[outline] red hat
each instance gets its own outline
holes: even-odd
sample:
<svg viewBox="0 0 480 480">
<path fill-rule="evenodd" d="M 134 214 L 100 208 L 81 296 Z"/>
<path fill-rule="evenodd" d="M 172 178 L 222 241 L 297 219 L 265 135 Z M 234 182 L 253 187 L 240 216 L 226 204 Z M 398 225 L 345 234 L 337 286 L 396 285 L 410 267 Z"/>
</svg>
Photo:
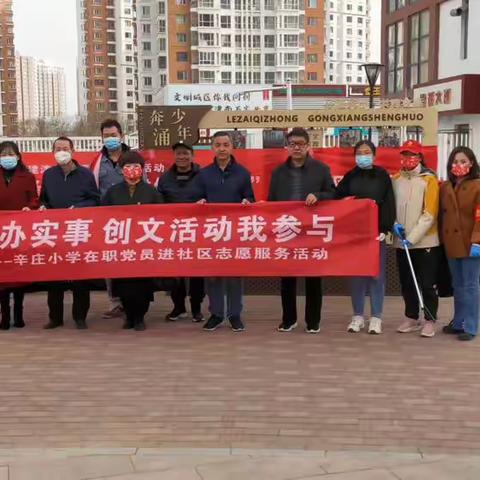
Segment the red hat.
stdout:
<svg viewBox="0 0 480 480">
<path fill-rule="evenodd" d="M 423 149 L 421 143 L 415 140 L 410 139 L 403 143 L 403 144 L 400 150 L 400 153 L 406 152 L 410 152 L 416 155 L 421 154 Z"/>
</svg>

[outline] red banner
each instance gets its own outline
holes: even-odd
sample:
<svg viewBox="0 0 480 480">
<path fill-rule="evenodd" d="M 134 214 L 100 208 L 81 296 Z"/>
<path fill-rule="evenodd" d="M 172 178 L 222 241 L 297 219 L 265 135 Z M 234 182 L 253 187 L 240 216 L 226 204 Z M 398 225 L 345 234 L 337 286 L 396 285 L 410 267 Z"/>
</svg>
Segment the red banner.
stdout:
<svg viewBox="0 0 480 480">
<path fill-rule="evenodd" d="M 190 204 L 127 206 L 21 212 L 0 211 L 0 283 L 133 277 L 220 276 L 325 276 L 378 275 L 377 206 L 370 200 L 323 201 L 313 207 L 307 207 L 301 202 L 260 203 L 248 205 L 226 204 Z"/>
<path fill-rule="evenodd" d="M 273 169 L 285 161 L 287 155 L 285 150 L 279 149 L 273 149 L 251 150 L 246 149 L 234 151 L 236 159 L 251 172 L 252 182 L 257 200 L 267 200 L 270 177 Z M 329 165 L 336 182 L 349 170 L 355 165 L 352 148 L 321 148 L 312 150 L 313 156 Z M 146 170 L 150 183 L 155 184 L 162 173 L 173 164 L 173 152 L 168 150 L 149 150 L 141 152 L 146 161 Z M 23 153 L 23 159 L 25 163 L 37 177 L 39 182 L 44 171 L 55 163 L 52 153 Z M 385 168 L 391 173 L 399 171 L 399 149 L 391 148 L 378 148 L 376 158 L 376 164 Z M 435 171 L 437 167 L 437 147 L 424 147 L 424 153 L 427 165 Z M 195 152 L 195 161 L 203 167 L 211 162 L 213 156 L 211 150 L 200 150 Z M 89 166 L 98 156 L 97 152 L 81 152 L 75 153 L 75 157 L 82 165 Z"/>
</svg>

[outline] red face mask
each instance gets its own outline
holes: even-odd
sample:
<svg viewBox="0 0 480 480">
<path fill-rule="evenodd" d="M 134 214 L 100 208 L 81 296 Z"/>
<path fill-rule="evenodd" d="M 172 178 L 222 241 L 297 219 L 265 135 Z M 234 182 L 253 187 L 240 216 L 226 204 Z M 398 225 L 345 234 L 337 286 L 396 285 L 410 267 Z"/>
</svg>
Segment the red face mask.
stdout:
<svg viewBox="0 0 480 480">
<path fill-rule="evenodd" d="M 125 165 L 123 168 L 123 174 L 124 178 L 133 182 L 137 182 L 142 179 L 143 174 L 143 170 L 141 166 L 135 165 Z"/>
<path fill-rule="evenodd" d="M 462 177 L 466 175 L 470 172 L 471 168 L 471 166 L 467 164 L 463 163 L 461 164 L 453 164 L 451 168 L 451 172 L 454 176 L 458 177 Z"/>
<path fill-rule="evenodd" d="M 404 169 L 408 170 L 412 170 L 416 168 L 418 166 L 420 162 L 420 158 L 419 158 L 415 156 L 402 156 L 401 159 L 401 167 Z"/>
</svg>

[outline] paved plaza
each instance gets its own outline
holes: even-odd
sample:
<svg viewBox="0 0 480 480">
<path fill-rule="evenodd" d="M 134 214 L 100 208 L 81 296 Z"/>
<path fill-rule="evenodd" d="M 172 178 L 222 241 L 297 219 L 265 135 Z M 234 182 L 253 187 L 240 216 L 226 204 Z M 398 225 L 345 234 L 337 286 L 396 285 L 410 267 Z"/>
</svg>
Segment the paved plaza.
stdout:
<svg viewBox="0 0 480 480">
<path fill-rule="evenodd" d="M 170 306 L 170 300 L 160 293 L 147 319 L 147 332 L 123 331 L 120 320 L 100 320 L 100 314 L 108 307 L 105 293 L 94 293 L 88 331 L 76 331 L 68 314 L 64 329 L 43 331 L 47 311 L 45 294 L 30 294 L 25 301 L 27 329 L 0 332 L 0 480 L 129 479 L 314 479 L 357 480 L 480 479 L 480 340 L 464 343 L 440 333 L 432 340 L 394 332 L 402 313 L 400 298 L 387 298 L 383 335 L 349 334 L 345 333 L 351 310 L 348 297 L 326 297 L 321 334 L 308 336 L 301 327 L 291 333 L 276 333 L 280 312 L 279 297 L 246 296 L 246 333 L 234 333 L 225 326 L 214 332 L 206 332 L 188 320 L 170 323 L 162 321 Z M 448 323 L 451 313 L 451 299 L 442 300 L 440 325 Z"/>
</svg>

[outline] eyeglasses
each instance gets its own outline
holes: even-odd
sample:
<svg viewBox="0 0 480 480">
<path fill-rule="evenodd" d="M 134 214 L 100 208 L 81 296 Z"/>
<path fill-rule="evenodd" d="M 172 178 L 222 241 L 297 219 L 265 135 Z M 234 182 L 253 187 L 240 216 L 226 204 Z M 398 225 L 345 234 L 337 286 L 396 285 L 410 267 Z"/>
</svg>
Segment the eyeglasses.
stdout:
<svg viewBox="0 0 480 480">
<path fill-rule="evenodd" d="M 303 148 L 308 144 L 305 142 L 290 142 L 287 144 L 288 148 L 294 149 L 297 148 Z"/>
</svg>

